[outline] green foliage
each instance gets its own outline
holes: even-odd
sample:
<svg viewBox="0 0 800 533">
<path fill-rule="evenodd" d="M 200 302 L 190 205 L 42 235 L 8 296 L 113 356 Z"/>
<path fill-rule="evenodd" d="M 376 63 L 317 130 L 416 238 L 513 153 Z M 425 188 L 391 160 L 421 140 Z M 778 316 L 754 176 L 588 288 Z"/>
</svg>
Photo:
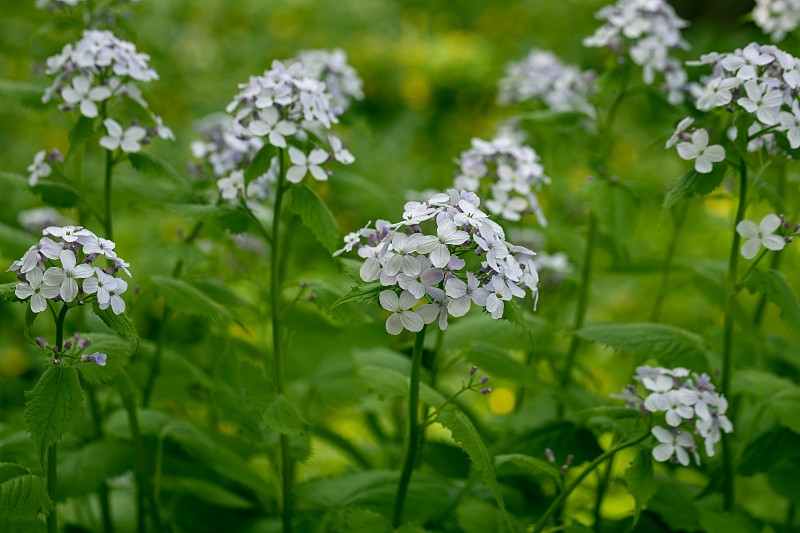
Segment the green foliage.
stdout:
<svg viewBox="0 0 800 533">
<path fill-rule="evenodd" d="M 15 294 L 15 288 L 18 283 L 12 282 L 10 283 L 0 284 L 0 300 L 4 301 L 11 302 L 18 300 Z"/>
<path fill-rule="evenodd" d="M 186 204 L 168 204 L 165 207 L 174 213 L 206 223 L 211 227 L 218 228 L 229 231 L 234 234 L 239 234 L 247 231 L 250 226 L 250 218 L 246 211 L 240 206 L 236 206 L 224 204 L 218 205 Z"/>
<path fill-rule="evenodd" d="M 500 455 L 495 457 L 495 464 L 499 472 L 504 465 L 512 465 L 527 474 L 534 477 L 547 476 L 554 480 L 557 484 L 562 485 L 561 472 L 552 463 L 533 457 L 523 454 L 508 454 L 506 455 Z"/>
<path fill-rule="evenodd" d="M 198 289 L 182 280 L 163 276 L 152 276 L 151 279 L 158 294 L 163 297 L 169 306 L 183 313 L 201 316 L 213 319 L 219 319 L 230 318 L 230 313 Z"/>
<path fill-rule="evenodd" d="M 13 522 L 34 520 L 42 513 L 48 513 L 53 507 L 53 503 L 47 493 L 45 480 L 38 476 L 31 475 L 27 469 L 11 463 L 0 463 L 0 522 L 5 521 Z"/>
<path fill-rule="evenodd" d="M 800 433 L 800 388 L 788 380 L 776 376 L 772 374 L 754 369 L 747 369 L 737 372 L 733 380 L 733 390 L 740 393 L 756 396 L 777 416 L 779 422 L 796 433 Z"/>
<path fill-rule="evenodd" d="M 83 410 L 83 393 L 78 376 L 78 372 L 75 368 L 58 365 L 49 366 L 32 390 L 26 392 L 25 422 L 40 462 L 44 462 L 44 455 L 48 448 L 60 440 L 62 436 L 76 424 Z"/>
<path fill-rule="evenodd" d="M 711 172 L 706 174 L 700 173 L 693 169 L 689 171 L 671 185 L 668 193 L 664 202 L 662 217 L 678 202 L 696 196 L 704 196 L 709 194 L 722 182 L 727 166 L 725 162 L 714 163 Z"/>
<path fill-rule="evenodd" d="M 123 313 L 119 315 L 115 314 L 110 307 L 103 310 L 99 308 L 99 303 L 95 300 L 92 304 L 92 311 L 102 320 L 104 324 L 117 333 L 127 338 L 138 339 L 138 335 L 134 323 L 127 314 Z"/>
<path fill-rule="evenodd" d="M 132 153 L 128 155 L 128 160 L 132 168 L 137 171 L 146 174 L 152 175 L 156 177 L 164 177 L 182 185 L 185 180 L 170 164 L 157 156 L 143 151 L 138 153 Z"/>
<path fill-rule="evenodd" d="M 107 480 L 121 475 L 135 466 L 135 458 L 132 447 L 129 443 L 113 440 L 103 440 L 90 443 L 78 449 L 69 451 L 59 450 L 57 499 L 62 500 L 94 492 Z"/>
<path fill-rule="evenodd" d="M 339 230 L 337 222 L 330 210 L 314 190 L 305 185 L 292 187 L 289 192 L 288 207 L 294 214 L 299 216 L 303 223 L 314 235 L 317 240 L 331 253 L 335 252 L 339 244 Z"/>
<path fill-rule="evenodd" d="M 619 251 L 623 250 L 635 228 L 635 214 L 637 203 L 635 196 L 629 187 L 620 181 L 596 180 L 587 187 L 587 199 L 590 207 L 604 229 L 608 232 Z"/>
<path fill-rule="evenodd" d="M 305 433 L 305 424 L 300 409 L 288 398 L 284 395 L 276 395 L 265 411 L 264 414 L 264 419 L 268 427 L 279 433 L 288 435 L 301 436 Z"/>
<path fill-rule="evenodd" d="M 379 301 L 379 294 L 384 290 L 388 290 L 379 282 L 371 282 L 373 283 L 362 284 L 354 286 L 349 292 L 338 299 L 329 307 L 331 311 L 342 304 L 349 303 L 373 303 Z"/>
<path fill-rule="evenodd" d="M 85 335 L 92 341 L 84 353 L 103 353 L 107 355 L 106 365 L 102 366 L 92 363 L 79 363 L 77 367 L 83 379 L 93 385 L 105 383 L 121 375 L 136 348 L 135 343 L 128 339 L 109 334 L 93 333 Z"/>
<path fill-rule="evenodd" d="M 244 173 L 245 184 L 248 184 L 255 179 L 263 175 L 269 170 L 272 157 L 275 156 L 276 148 L 269 143 L 265 143 L 263 147 L 257 152 L 248 166 Z"/>
<path fill-rule="evenodd" d="M 616 324 L 599 324 L 587 326 L 575 332 L 579 337 L 634 355 L 638 362 L 643 363 L 653 358 L 663 366 L 670 368 L 681 366 L 700 371 L 708 366 L 703 338 L 698 335 L 676 327 L 660 324 L 640 323 Z"/>
<path fill-rule="evenodd" d="M 655 481 L 653 469 L 653 463 L 651 451 L 647 449 L 641 449 L 625 471 L 625 480 L 629 490 L 635 499 L 636 503 L 634 523 L 638 522 L 641 511 L 655 493 L 657 488 Z"/>
<path fill-rule="evenodd" d="M 29 107 L 35 109 L 42 109 L 48 105 L 41 102 L 41 98 L 44 91 L 44 87 L 35 84 L 13 80 L 5 79 L 0 79 L 0 96 L 16 100 L 25 107 Z"/>
<path fill-rule="evenodd" d="M 84 143 L 90 139 L 94 133 L 94 125 L 95 119 L 89 118 L 81 115 L 70 131 L 68 137 L 71 151 L 76 149 L 80 145 Z"/>
<path fill-rule="evenodd" d="M 750 293 L 760 293 L 765 295 L 768 301 L 776 305 L 780 310 L 780 318 L 796 332 L 800 332 L 800 306 L 786 276 L 778 271 L 771 269 L 765 272 L 755 268 L 743 282 Z"/>
</svg>

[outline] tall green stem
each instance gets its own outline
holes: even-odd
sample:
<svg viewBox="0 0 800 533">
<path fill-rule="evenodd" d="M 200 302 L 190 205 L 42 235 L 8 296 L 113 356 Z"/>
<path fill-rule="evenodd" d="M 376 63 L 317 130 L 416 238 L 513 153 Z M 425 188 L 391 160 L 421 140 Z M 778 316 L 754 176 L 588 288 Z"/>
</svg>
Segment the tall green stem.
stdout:
<svg viewBox="0 0 800 533">
<path fill-rule="evenodd" d="M 727 283 L 727 298 L 725 312 L 723 338 L 722 373 L 721 395 L 730 398 L 732 371 L 734 316 L 737 276 L 740 237 L 735 227 L 743 220 L 747 201 L 747 168 L 745 160 L 740 158 L 740 193 L 739 202 L 733 226 L 733 238 L 729 260 Z M 733 468 L 733 460 L 730 439 L 727 434 L 722 434 L 723 452 L 723 477 L 722 481 L 723 505 L 726 510 L 732 510 L 734 505 Z"/>
<path fill-rule="evenodd" d="M 588 230 L 585 253 L 581 272 L 580 287 L 574 318 L 573 329 L 577 330 L 581 328 L 584 322 L 589 297 L 591 277 L 591 270 L 594 247 L 598 223 L 594 214 L 590 212 Z M 571 371 L 581 341 L 577 335 L 572 335 L 569 349 L 559 383 L 561 394 L 565 395 L 569 384 Z M 557 411 L 558 418 L 563 417 L 565 410 L 565 402 L 563 396 L 559 400 Z"/>
<path fill-rule="evenodd" d="M 660 284 L 651 313 L 649 321 L 655 323 L 659 321 L 665 297 L 669 293 L 668 288 L 669 278 L 680 231 L 686 216 L 686 209 L 684 205 L 674 216 L 674 229 L 668 247 L 662 270 L 662 275 Z"/>
<path fill-rule="evenodd" d="M 57 478 L 57 443 L 53 443 L 47 450 L 47 469 L 46 482 L 48 494 L 53 502 L 53 509 L 47 516 L 47 529 L 48 533 L 57 533 L 58 527 L 56 504 Z M 68 308 L 66 302 L 64 302 L 58 315 L 56 321 L 56 346 L 58 353 L 62 353 L 64 334 L 64 323 Z"/>
<path fill-rule="evenodd" d="M 96 391 L 93 385 L 85 382 L 86 391 L 89 402 L 93 429 L 95 439 L 99 441 L 103 439 L 102 414 L 97 398 Z M 108 484 L 104 481 L 98 489 L 98 496 L 100 501 L 103 530 L 106 533 L 113 533 L 113 519 L 112 521 Z"/>
<path fill-rule="evenodd" d="M 551 504 L 535 525 L 533 529 L 533 533 L 539 533 L 555 512 L 572 492 L 576 489 L 585 478 L 607 459 L 614 456 L 618 452 L 624 449 L 639 443 L 649 436 L 649 431 L 634 439 L 622 443 L 606 451 L 595 459 L 574 479 L 566 487 Z"/>
<path fill-rule="evenodd" d="M 104 221 L 106 238 L 113 241 L 113 229 L 112 206 L 112 181 L 113 159 L 113 154 L 111 150 L 106 150 L 106 157 L 105 174 L 104 187 L 105 209 Z"/>
<path fill-rule="evenodd" d="M 279 160 L 280 168 L 273 211 L 272 247 L 270 279 L 274 368 L 277 394 L 281 395 L 285 394 L 285 365 L 281 335 L 280 288 L 281 242 L 280 228 L 283 196 L 285 192 L 285 170 L 284 152 L 282 148 L 279 152 Z M 292 533 L 292 486 L 293 468 L 290 447 L 289 435 L 281 434 L 282 493 L 283 501 L 281 515 L 284 533 Z"/>
<path fill-rule="evenodd" d="M 393 519 L 393 527 L 398 528 L 402 523 L 402 518 L 408 487 L 415 464 L 419 443 L 421 425 L 419 419 L 419 394 L 422 356 L 426 326 L 416 334 L 412 357 L 412 361 L 408 409 L 408 437 L 406 449 L 406 454 L 403 465 L 396 498 Z"/>
</svg>

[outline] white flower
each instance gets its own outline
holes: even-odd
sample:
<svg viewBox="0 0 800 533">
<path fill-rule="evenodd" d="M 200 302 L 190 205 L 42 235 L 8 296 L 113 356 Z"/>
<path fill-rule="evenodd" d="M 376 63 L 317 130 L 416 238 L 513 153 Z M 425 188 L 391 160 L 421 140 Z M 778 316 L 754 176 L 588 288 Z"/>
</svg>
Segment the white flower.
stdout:
<svg viewBox="0 0 800 533">
<path fill-rule="evenodd" d="M 115 246 L 115 242 L 102 238 L 95 238 L 97 239 L 92 239 L 83 244 L 83 252 L 88 255 L 93 254 L 103 255 L 108 259 L 114 260 L 117 257 L 114 251 Z"/>
<path fill-rule="evenodd" d="M 91 231 L 87 230 L 80 226 L 67 226 L 61 227 L 53 226 L 49 226 L 42 231 L 43 235 L 51 235 L 60 238 L 64 241 L 70 243 L 75 242 L 84 237 L 89 237 L 94 235 Z"/>
<path fill-rule="evenodd" d="M 281 148 L 285 148 L 287 144 L 284 136 L 296 133 L 297 128 L 294 123 L 280 119 L 280 112 L 274 107 L 268 107 L 259 112 L 260 118 L 252 121 L 249 125 L 249 130 L 253 135 L 262 136 L 268 136 L 269 142 L 274 146 Z"/>
<path fill-rule="evenodd" d="M 65 87 L 62 91 L 62 97 L 66 103 L 73 105 L 79 103 L 81 114 L 88 118 L 93 118 L 98 116 L 98 108 L 96 102 L 101 102 L 111 96 L 111 91 L 108 87 L 101 85 L 102 86 L 91 87 L 92 80 L 86 76 L 77 76 L 72 79 L 72 86 Z"/>
<path fill-rule="evenodd" d="M 667 140 L 665 148 L 668 149 L 675 145 L 680 139 L 682 134 L 689 128 L 694 121 L 693 117 L 686 117 L 680 121 L 671 137 Z"/>
<path fill-rule="evenodd" d="M 448 264 L 450 257 L 450 252 L 447 245 L 458 245 L 462 244 L 469 239 L 469 234 L 459 229 L 452 220 L 446 220 L 437 226 L 437 236 L 424 236 L 419 240 L 418 251 L 422 253 L 429 253 L 430 260 L 434 267 L 441 268 Z"/>
<path fill-rule="evenodd" d="M 755 113 L 758 120 L 764 124 L 769 125 L 775 124 L 777 120 L 775 113 L 783 102 L 783 96 L 779 90 L 770 90 L 766 84 L 760 85 L 754 80 L 749 80 L 744 85 L 745 91 L 748 97 L 742 97 L 737 100 L 738 104 L 750 113 Z"/>
<path fill-rule="evenodd" d="M 472 272 L 467 272 L 467 283 L 455 277 L 448 279 L 445 283 L 446 294 L 452 299 L 448 307 L 450 314 L 455 317 L 459 317 L 465 315 L 468 311 L 472 302 L 480 306 L 485 306 L 489 293 L 482 285 Z"/>
<path fill-rule="evenodd" d="M 63 249 L 62 245 L 53 241 L 49 238 L 43 237 L 37 244 L 32 246 L 23 256 L 21 262 L 20 272 L 26 273 L 37 267 L 41 258 L 44 257 L 50 259 L 58 259 Z"/>
<path fill-rule="evenodd" d="M 689 465 L 689 460 L 688 449 L 694 448 L 694 441 L 692 435 L 684 431 L 678 430 L 670 430 L 657 426 L 652 428 L 651 432 L 661 444 L 657 445 L 652 452 L 654 459 L 661 462 L 669 460 L 675 454 L 679 463 L 685 466 Z"/>
<path fill-rule="evenodd" d="M 430 288 L 429 293 L 433 299 L 433 303 L 421 305 L 416 311 L 422 318 L 425 324 L 429 324 L 433 322 L 439 317 L 438 323 L 440 330 L 444 331 L 447 327 L 448 323 L 447 313 L 448 305 L 451 300 L 445 296 L 445 292 L 437 288 Z"/>
<path fill-rule="evenodd" d="M 741 247 L 742 256 L 746 259 L 753 259 L 758 253 L 762 244 L 769 250 L 778 251 L 783 249 L 786 243 L 783 237 L 776 235 L 771 235 L 781 226 L 781 219 L 775 214 L 768 214 L 761 221 L 757 228 L 753 221 L 743 220 L 737 225 L 736 230 L 742 238 L 748 239 Z"/>
<path fill-rule="evenodd" d="M 95 268 L 96 277 L 89 277 L 83 282 L 82 289 L 88 294 L 97 294 L 98 303 L 102 306 L 109 304 L 111 297 L 111 291 L 114 291 L 118 286 L 119 279 L 107 274 L 98 268 Z"/>
<path fill-rule="evenodd" d="M 779 113 L 778 118 L 781 125 L 781 130 L 786 131 L 788 140 L 791 148 L 795 149 L 800 147 L 800 107 L 797 101 L 792 102 L 792 113 L 783 111 Z"/>
<path fill-rule="evenodd" d="M 290 159 L 293 164 L 288 170 L 286 174 L 286 179 L 293 183 L 299 183 L 309 171 L 316 180 L 324 181 L 328 179 L 327 173 L 319 165 L 328 160 L 328 153 L 321 149 L 315 147 L 307 157 L 303 152 L 291 146 L 288 149 Z"/>
<path fill-rule="evenodd" d="M 244 193 L 244 172 L 240 170 L 231 172 L 229 176 L 221 179 L 217 181 L 217 185 L 222 198 L 230 201 L 235 200 Z"/>
<path fill-rule="evenodd" d="M 722 67 L 731 72 L 736 71 L 736 77 L 743 81 L 750 80 L 756 77 L 756 67 L 766 65 L 774 61 L 774 57 L 770 55 L 760 53 L 755 43 L 752 43 L 743 49 L 741 55 L 735 54 L 728 54 L 721 62 Z"/>
<path fill-rule="evenodd" d="M 26 274 L 27 285 L 23 283 L 18 283 L 15 288 L 15 295 L 19 298 L 23 300 L 30 296 L 30 300 L 31 310 L 36 313 L 44 311 L 47 307 L 46 299 L 51 299 L 60 293 L 58 286 L 49 286 L 43 283 L 43 274 L 40 269 L 36 268 Z"/>
<path fill-rule="evenodd" d="M 421 331 L 424 326 L 423 318 L 415 312 L 409 309 L 417 303 L 418 298 L 414 297 L 409 291 L 403 291 L 399 298 L 394 291 L 388 290 L 380 293 L 379 297 L 381 306 L 393 314 L 387 319 L 386 326 L 387 332 L 393 335 L 397 335 L 401 333 L 404 328 L 410 331 L 416 332 Z"/>
<path fill-rule="evenodd" d="M 492 318 L 497 319 L 502 318 L 504 307 L 504 301 L 512 300 L 512 294 L 504 280 L 499 276 L 494 276 L 489 284 L 488 295 L 486 302 L 486 310 L 491 313 Z"/>
<path fill-rule="evenodd" d="M 76 279 L 85 278 L 92 276 L 93 270 L 91 266 L 87 264 L 76 265 L 76 255 L 70 250 L 61 250 L 60 259 L 63 268 L 55 267 L 49 268 L 44 274 L 44 281 L 46 285 L 55 286 L 60 286 L 59 294 L 65 302 L 70 302 L 74 300 L 78 293 L 78 285 Z"/>
<path fill-rule="evenodd" d="M 123 131 L 122 126 L 110 117 L 103 121 L 108 135 L 100 138 L 99 144 L 103 147 L 109 150 L 114 150 L 120 147 L 123 152 L 131 153 L 141 151 L 141 146 L 140 142 L 146 135 L 146 130 L 140 126 L 133 126 Z"/>
<path fill-rule="evenodd" d="M 51 173 L 51 168 L 45 160 L 47 153 L 44 149 L 35 154 L 33 163 L 27 167 L 27 171 L 30 173 L 29 178 L 29 185 L 32 187 L 36 185 L 40 177 L 48 177 Z"/>
<path fill-rule="evenodd" d="M 391 241 L 395 254 L 388 261 L 384 267 L 383 271 L 389 276 L 395 276 L 401 271 L 405 274 L 411 276 L 416 276 L 421 270 L 421 263 L 412 253 L 416 252 L 422 236 L 421 234 L 415 233 L 409 236 L 399 232 L 394 234 Z"/>
<path fill-rule="evenodd" d="M 708 110 L 712 108 L 729 104 L 732 98 L 732 90 L 740 85 L 741 81 L 735 78 L 713 78 L 698 96 L 697 108 L 701 110 Z"/>
<path fill-rule="evenodd" d="M 424 257 L 418 257 L 423 269 L 415 276 L 411 276 L 401 273 L 397 274 L 397 283 L 401 288 L 410 292 L 417 298 L 421 298 L 432 289 L 431 288 L 442 280 L 444 276 L 444 271 L 439 268 L 431 268 L 428 259 Z"/>
<path fill-rule="evenodd" d="M 116 286 L 113 288 L 108 290 L 109 296 L 109 300 L 105 303 L 99 302 L 100 309 L 107 309 L 110 305 L 114 313 L 118 315 L 125 311 L 126 305 L 120 295 L 124 293 L 127 289 L 127 282 L 120 278 L 115 278 L 116 282 Z"/>
<path fill-rule="evenodd" d="M 714 162 L 722 162 L 725 158 L 725 153 L 724 148 L 720 145 L 716 145 L 708 146 L 708 134 L 705 129 L 701 128 L 692 133 L 691 142 L 684 142 L 677 145 L 677 150 L 680 157 L 685 160 L 695 160 L 695 170 L 700 173 L 707 173 L 711 172 Z"/>
<path fill-rule="evenodd" d="M 343 147 L 343 143 L 339 137 L 333 135 L 329 135 L 328 138 L 333 154 L 335 160 L 346 165 L 352 164 L 355 160 L 354 156 L 345 148 Z"/>
</svg>

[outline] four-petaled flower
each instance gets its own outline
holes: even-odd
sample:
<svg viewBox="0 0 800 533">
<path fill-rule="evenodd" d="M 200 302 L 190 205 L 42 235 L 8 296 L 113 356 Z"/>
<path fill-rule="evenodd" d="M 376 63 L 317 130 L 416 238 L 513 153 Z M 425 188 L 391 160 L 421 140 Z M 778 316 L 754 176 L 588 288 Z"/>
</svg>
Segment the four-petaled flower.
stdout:
<svg viewBox="0 0 800 533">
<path fill-rule="evenodd" d="M 671 459 L 674 454 L 677 458 L 677 462 L 687 467 L 689 463 L 689 458 L 688 451 L 694 449 L 694 439 L 690 433 L 679 430 L 670 430 L 657 426 L 652 428 L 651 432 L 661 444 L 658 445 L 653 449 L 652 454 L 655 459 L 662 462 Z"/>
<path fill-rule="evenodd" d="M 324 169 L 319 165 L 324 162 L 329 158 L 329 154 L 324 150 L 315 147 L 308 156 L 296 148 L 291 145 L 288 149 L 290 159 L 293 164 L 286 173 L 286 179 L 293 183 L 299 183 L 309 171 L 316 180 L 324 181 L 328 179 L 328 175 Z"/>
<path fill-rule="evenodd" d="M 127 153 L 133 153 L 141 150 L 141 146 L 140 142 L 146 135 L 146 130 L 140 126 L 132 126 L 124 131 L 120 124 L 111 118 L 107 118 L 103 122 L 106 128 L 108 135 L 101 137 L 98 143 L 103 147 L 112 151 L 118 148 Z"/>
<path fill-rule="evenodd" d="M 44 283 L 44 274 L 38 267 L 25 274 L 28 284 L 20 283 L 15 286 L 15 295 L 19 298 L 24 300 L 30 296 L 31 298 L 30 305 L 33 312 L 38 313 L 44 311 L 47 307 L 46 299 L 50 299 L 59 294 L 59 287 L 50 285 Z"/>
<path fill-rule="evenodd" d="M 716 145 L 708 146 L 708 132 L 704 129 L 700 128 L 691 134 L 691 142 L 683 142 L 677 145 L 677 150 L 680 157 L 685 160 L 695 160 L 695 170 L 700 173 L 708 173 L 712 171 L 713 163 L 725 160 L 725 149 L 720 145 Z"/>
<path fill-rule="evenodd" d="M 87 278 L 93 275 L 93 268 L 87 264 L 76 265 L 76 255 L 70 250 L 62 250 L 60 254 L 60 260 L 63 268 L 55 267 L 49 268 L 44 274 L 44 281 L 46 285 L 55 286 L 60 286 L 59 294 L 65 302 L 70 302 L 74 300 L 78 293 L 78 286 L 76 278 Z"/>
<path fill-rule="evenodd" d="M 421 331 L 425 324 L 422 317 L 414 311 L 410 310 L 419 300 L 409 292 L 404 290 L 399 297 L 394 291 L 387 290 L 380 293 L 379 298 L 381 306 L 393 314 L 386 320 L 386 329 L 389 334 L 396 335 L 400 334 L 404 328 L 410 331 L 415 332 Z"/>
<path fill-rule="evenodd" d="M 761 221 L 757 228 L 753 221 L 746 220 L 742 220 L 736 227 L 737 232 L 746 240 L 741 247 L 741 253 L 744 258 L 751 259 L 757 255 L 762 244 L 768 249 L 775 251 L 782 250 L 786 243 L 785 239 L 780 236 L 771 234 L 780 227 L 781 221 L 777 214 L 768 214 Z"/>
<path fill-rule="evenodd" d="M 98 108 L 96 102 L 100 102 L 112 96 L 111 90 L 107 87 L 102 85 L 94 87 L 91 86 L 92 80 L 86 76 L 77 76 L 72 79 L 72 86 L 65 87 L 62 91 L 61 95 L 65 102 L 71 105 L 78 104 L 82 115 L 88 118 L 94 118 L 98 116 Z"/>
<path fill-rule="evenodd" d="M 29 185 L 32 187 L 36 185 L 40 177 L 48 177 L 51 173 L 51 168 L 49 164 L 44 161 L 47 153 L 44 149 L 35 154 L 33 163 L 26 168 L 29 173 Z"/>
</svg>

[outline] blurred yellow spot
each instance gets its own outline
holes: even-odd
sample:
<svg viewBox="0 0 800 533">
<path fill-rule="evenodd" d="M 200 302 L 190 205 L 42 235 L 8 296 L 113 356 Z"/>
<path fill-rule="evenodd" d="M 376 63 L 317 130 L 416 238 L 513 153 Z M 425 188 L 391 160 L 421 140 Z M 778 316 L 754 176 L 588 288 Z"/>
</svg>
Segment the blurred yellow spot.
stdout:
<svg viewBox="0 0 800 533">
<path fill-rule="evenodd" d="M 638 160 L 638 154 L 637 147 L 629 143 L 623 142 L 619 142 L 614 145 L 612 152 L 612 160 L 615 161 L 615 166 L 626 168 L 630 167 Z"/>
<path fill-rule="evenodd" d="M 403 80 L 400 89 L 401 96 L 408 106 L 417 109 L 424 107 L 429 102 L 431 94 L 430 85 L 427 79 L 419 73 L 413 73 L 406 76 Z"/>
<path fill-rule="evenodd" d="M 220 433 L 231 436 L 236 435 L 238 431 L 238 425 L 231 421 L 225 420 L 217 420 L 217 428 Z"/>
<path fill-rule="evenodd" d="M 502 387 L 495 389 L 489 394 L 488 401 L 489 407 L 492 412 L 498 414 L 508 414 L 514 409 L 515 403 L 515 394 L 509 389 Z"/>
<path fill-rule="evenodd" d="M 0 352 L 0 377 L 18 376 L 27 371 L 30 365 L 23 352 L 20 348 L 10 348 Z"/>
<path fill-rule="evenodd" d="M 709 215 L 719 218 L 726 218 L 730 216 L 732 209 L 732 199 L 727 196 L 719 196 L 715 197 L 709 197 L 704 200 L 704 208 Z"/>
<path fill-rule="evenodd" d="M 231 337 L 250 342 L 254 339 L 251 333 L 250 333 L 240 325 L 237 323 L 232 323 L 228 328 L 228 333 Z"/>
</svg>

